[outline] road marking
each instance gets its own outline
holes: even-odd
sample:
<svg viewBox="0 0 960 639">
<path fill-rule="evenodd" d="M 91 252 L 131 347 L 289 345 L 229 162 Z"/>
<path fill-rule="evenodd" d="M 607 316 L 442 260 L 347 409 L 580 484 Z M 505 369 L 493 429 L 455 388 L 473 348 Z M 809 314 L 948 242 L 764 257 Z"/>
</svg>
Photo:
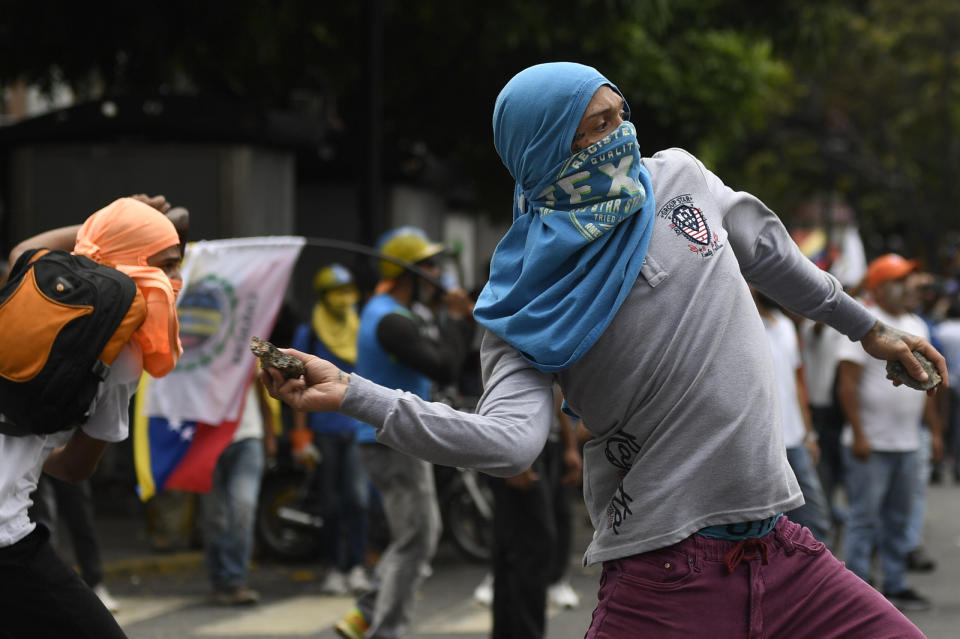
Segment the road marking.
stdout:
<svg viewBox="0 0 960 639">
<path fill-rule="evenodd" d="M 439 614 L 433 616 L 422 623 L 417 624 L 417 632 L 424 634 L 439 634 L 443 635 L 462 634 L 489 633 L 492 628 L 492 614 L 490 609 L 470 599 L 452 607 Z"/>
<path fill-rule="evenodd" d="M 126 627 L 144 620 L 163 615 L 199 601 L 197 598 L 187 597 L 117 597 L 119 611 L 114 615 L 120 627 Z"/>
<path fill-rule="evenodd" d="M 417 633 L 422 634 L 452 635 L 457 634 L 489 634 L 492 630 L 492 612 L 490 608 L 480 604 L 471 598 L 430 618 L 416 626 Z M 547 615 L 548 619 L 562 611 L 552 604 L 548 606 Z"/>
<path fill-rule="evenodd" d="M 221 621 L 205 624 L 196 628 L 193 634 L 200 636 L 214 637 L 221 636 L 235 637 L 257 635 L 283 635 L 300 636 L 320 632 L 333 626 L 351 607 L 353 603 L 352 597 L 307 596 L 299 596 L 274 603 L 257 606 L 246 610 Z"/>
<path fill-rule="evenodd" d="M 200 637 L 291 636 L 310 636 L 329 630 L 354 605 L 354 599 L 348 596 L 340 597 L 304 595 L 250 607 L 227 609 L 225 618 L 195 627 L 189 636 Z M 452 636 L 466 634 L 489 634 L 492 629 L 492 614 L 489 608 L 478 603 L 470 597 L 455 604 L 415 625 L 417 635 Z M 128 628 L 132 625 L 192 606 L 205 605 L 206 597 L 172 597 L 119 597 L 120 610 L 115 616 L 121 627 Z M 550 604 L 547 615 L 549 619 L 561 611 Z"/>
</svg>

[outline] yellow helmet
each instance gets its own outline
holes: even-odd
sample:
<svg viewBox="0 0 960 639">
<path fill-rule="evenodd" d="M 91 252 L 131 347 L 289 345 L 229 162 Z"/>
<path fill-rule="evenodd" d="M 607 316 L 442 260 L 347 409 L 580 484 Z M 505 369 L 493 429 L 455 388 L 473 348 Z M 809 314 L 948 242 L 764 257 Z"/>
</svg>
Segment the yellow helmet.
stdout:
<svg viewBox="0 0 960 639">
<path fill-rule="evenodd" d="M 354 283 L 354 279 L 350 271 L 342 265 L 337 263 L 333 263 L 319 269 L 316 273 L 313 282 L 314 292 L 319 295 L 329 290 L 340 286 L 349 285 Z"/>
<path fill-rule="evenodd" d="M 384 255 L 400 259 L 413 264 L 423 261 L 442 253 L 445 249 L 442 244 L 430 242 L 425 233 L 419 228 L 412 226 L 403 226 L 385 233 L 377 243 L 377 249 Z M 380 267 L 382 279 L 393 279 L 402 274 L 404 270 L 401 266 L 385 260 L 380 260 Z"/>
</svg>

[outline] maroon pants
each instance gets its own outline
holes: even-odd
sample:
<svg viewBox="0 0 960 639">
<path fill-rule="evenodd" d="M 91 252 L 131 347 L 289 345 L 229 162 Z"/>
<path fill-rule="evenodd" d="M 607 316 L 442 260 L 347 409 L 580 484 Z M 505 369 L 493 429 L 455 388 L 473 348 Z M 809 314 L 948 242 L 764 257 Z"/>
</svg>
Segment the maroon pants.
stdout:
<svg viewBox="0 0 960 639">
<path fill-rule="evenodd" d="M 769 638 L 814 639 L 919 639 L 925 636 L 878 592 L 844 567 L 807 529 L 781 517 L 774 530 L 764 537 L 740 542 L 713 539 L 695 535 L 670 547 L 604 563 L 597 606 L 586 639 L 666 639 L 704 637 L 711 639 L 758 639 Z"/>
</svg>

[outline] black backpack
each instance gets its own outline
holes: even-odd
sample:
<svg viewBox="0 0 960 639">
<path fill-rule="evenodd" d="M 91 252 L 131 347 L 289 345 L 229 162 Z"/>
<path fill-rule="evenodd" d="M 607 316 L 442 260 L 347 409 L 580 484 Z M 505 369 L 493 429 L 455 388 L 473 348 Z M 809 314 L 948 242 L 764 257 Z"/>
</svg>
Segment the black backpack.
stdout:
<svg viewBox="0 0 960 639">
<path fill-rule="evenodd" d="M 146 304 L 133 279 L 116 269 L 99 264 L 88 258 L 60 250 L 34 249 L 24 253 L 12 268 L 8 281 L 0 289 L 0 433 L 13 436 L 42 435 L 69 429 L 85 422 L 100 382 L 108 377 L 111 364 L 146 316 Z"/>
</svg>

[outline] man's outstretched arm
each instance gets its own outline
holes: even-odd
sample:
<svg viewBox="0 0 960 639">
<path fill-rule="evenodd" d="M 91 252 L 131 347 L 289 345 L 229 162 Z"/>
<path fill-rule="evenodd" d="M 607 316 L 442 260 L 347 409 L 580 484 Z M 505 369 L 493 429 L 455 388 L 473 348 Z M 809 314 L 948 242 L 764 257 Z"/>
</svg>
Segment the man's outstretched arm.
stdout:
<svg viewBox="0 0 960 639">
<path fill-rule="evenodd" d="M 296 410 L 311 411 L 336 411 L 377 427 L 377 440 L 401 452 L 438 464 L 474 468 L 492 475 L 507 477 L 517 475 L 529 467 L 542 449 L 550 430 L 553 398 L 551 376 L 536 370 L 505 344 L 487 349 L 484 361 L 484 394 L 475 414 L 458 411 L 443 403 L 426 401 L 411 393 L 380 386 L 355 374 L 348 375 L 327 361 L 289 349 L 281 350 L 304 361 L 306 372 L 302 378 L 284 380 L 275 369 L 261 371 L 261 378 L 270 393 Z"/>
</svg>

